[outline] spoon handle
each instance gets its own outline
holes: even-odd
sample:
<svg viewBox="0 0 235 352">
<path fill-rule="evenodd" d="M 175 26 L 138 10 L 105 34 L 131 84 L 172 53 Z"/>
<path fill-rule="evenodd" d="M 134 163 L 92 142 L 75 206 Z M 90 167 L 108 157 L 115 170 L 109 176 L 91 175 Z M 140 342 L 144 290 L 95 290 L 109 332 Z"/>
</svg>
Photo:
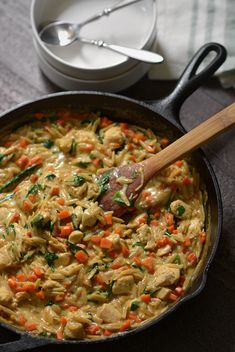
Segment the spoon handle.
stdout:
<svg viewBox="0 0 235 352">
<path fill-rule="evenodd" d="M 96 14 L 93 15 L 83 22 L 78 24 L 80 27 L 85 25 L 86 24 L 94 21 L 104 16 L 108 16 L 111 13 L 115 11 L 130 5 L 138 2 L 143 0 L 123 0 L 125 1 L 118 2 L 116 5 L 108 7 L 105 8 Z"/>
<path fill-rule="evenodd" d="M 157 63 L 159 63 L 163 61 L 163 57 L 160 55 L 156 53 L 149 51 L 145 50 L 126 47 L 112 44 L 108 44 L 101 40 L 95 40 L 84 38 L 78 37 L 77 39 L 82 42 L 94 45 L 99 47 L 103 47 L 105 48 L 134 59 L 137 60 L 148 63 L 152 64 Z"/>
<path fill-rule="evenodd" d="M 185 154 L 194 150 L 201 145 L 217 135 L 225 131 L 226 129 L 235 124 L 235 102 L 193 129 L 189 132 L 174 142 L 164 149 L 158 154 L 140 163 L 144 168 L 145 181 L 149 180 L 153 175 L 164 168 L 168 166 L 179 158 L 185 155 Z"/>
</svg>

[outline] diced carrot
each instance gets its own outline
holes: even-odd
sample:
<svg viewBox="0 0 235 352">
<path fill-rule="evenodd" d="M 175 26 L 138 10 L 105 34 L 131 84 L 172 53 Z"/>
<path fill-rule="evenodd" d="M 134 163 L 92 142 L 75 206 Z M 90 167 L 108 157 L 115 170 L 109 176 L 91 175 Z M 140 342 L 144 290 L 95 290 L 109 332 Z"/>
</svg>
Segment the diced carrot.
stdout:
<svg viewBox="0 0 235 352">
<path fill-rule="evenodd" d="M 42 269 L 38 267 L 34 267 L 33 270 L 33 271 L 38 278 L 39 276 L 39 278 L 43 276 L 44 274 L 43 270 Z"/>
<path fill-rule="evenodd" d="M 33 174 L 30 176 L 30 180 L 33 184 L 34 183 L 37 181 L 38 177 L 37 175 Z"/>
<path fill-rule="evenodd" d="M 55 196 L 60 194 L 60 190 L 59 186 L 54 186 L 53 188 L 52 186 L 51 193 L 50 191 L 51 196 Z"/>
<path fill-rule="evenodd" d="M 156 243 L 159 248 L 160 246 L 160 248 L 165 246 L 169 244 L 170 244 L 171 246 L 172 242 L 169 238 L 165 236 L 165 237 L 158 239 Z"/>
<path fill-rule="evenodd" d="M 134 162 L 136 162 L 136 158 L 134 154 L 133 154 L 129 156 L 129 159 L 133 161 Z"/>
<path fill-rule="evenodd" d="M 66 224 L 67 225 L 61 227 L 61 234 L 60 232 L 61 237 L 68 237 L 71 233 L 73 231 L 73 227 L 71 223 L 70 223 Z"/>
<path fill-rule="evenodd" d="M 91 144 L 87 144 L 84 146 L 80 146 L 79 149 L 83 152 L 89 152 L 95 149 L 95 146 Z"/>
<path fill-rule="evenodd" d="M 67 318 L 63 316 L 61 316 L 60 321 L 61 325 L 63 325 L 63 326 L 67 324 Z"/>
<path fill-rule="evenodd" d="M 92 163 L 95 167 L 99 167 L 101 162 L 101 159 L 97 158 L 94 158 L 90 161 L 92 161 Z"/>
<path fill-rule="evenodd" d="M 34 112 L 34 118 L 39 119 L 43 119 L 41 118 L 45 117 L 44 113 L 40 112 L 36 112 L 35 114 Z"/>
<path fill-rule="evenodd" d="M 160 223 L 158 221 L 154 219 L 154 221 L 153 219 L 150 223 L 151 226 L 156 226 Z"/>
<path fill-rule="evenodd" d="M 109 336 L 113 334 L 112 333 L 110 330 L 106 329 L 103 331 L 103 335 L 105 336 Z"/>
<path fill-rule="evenodd" d="M 144 268 L 145 267 L 148 271 L 150 273 L 154 273 L 154 263 L 153 258 L 149 257 L 147 258 L 143 261 Z"/>
<path fill-rule="evenodd" d="M 106 249 L 111 249 L 112 247 L 112 241 L 106 238 L 101 238 L 100 245 L 101 248 Z"/>
<path fill-rule="evenodd" d="M 131 323 L 130 319 L 127 319 L 121 326 L 119 330 L 121 332 L 122 332 L 130 328 L 131 327 Z"/>
<path fill-rule="evenodd" d="M 175 229 L 175 228 L 173 223 L 172 225 L 168 226 L 168 229 L 172 234 L 173 232 Z"/>
<path fill-rule="evenodd" d="M 17 285 L 16 278 L 14 277 L 10 277 L 8 280 L 8 284 L 11 289 L 15 289 Z"/>
<path fill-rule="evenodd" d="M 112 263 L 111 266 L 112 269 L 115 270 L 120 268 L 123 267 L 123 264 L 119 263 Z"/>
<path fill-rule="evenodd" d="M 191 239 L 189 237 L 185 237 L 184 242 L 183 240 L 183 244 L 185 247 L 189 247 L 191 244 Z"/>
<path fill-rule="evenodd" d="M 197 261 L 197 257 L 195 253 L 193 252 L 191 252 L 191 253 L 187 255 L 187 259 L 190 264 L 195 264 Z"/>
<path fill-rule="evenodd" d="M 56 335 L 57 340 L 62 340 L 63 339 L 63 335 L 64 335 L 62 330 L 57 330 Z"/>
<path fill-rule="evenodd" d="M 113 220 L 112 219 L 112 214 L 111 213 L 109 214 L 105 214 L 104 217 L 105 221 L 107 225 L 112 225 Z"/>
<path fill-rule="evenodd" d="M 29 166 L 34 165 L 38 165 L 42 164 L 43 160 L 41 156 L 37 155 L 39 156 L 36 156 L 31 159 L 30 160 L 28 164 Z"/>
<path fill-rule="evenodd" d="M 186 175 L 183 179 L 182 184 L 183 182 L 183 185 L 187 186 L 192 184 L 192 183 L 191 179 L 187 176 Z"/>
<path fill-rule="evenodd" d="M 125 258 L 127 258 L 129 255 L 129 250 L 127 246 L 126 245 L 122 245 L 122 253 Z"/>
<path fill-rule="evenodd" d="M 118 253 L 113 250 L 111 250 L 111 252 L 110 250 L 108 254 L 110 258 L 114 259 L 118 257 Z"/>
<path fill-rule="evenodd" d="M 37 324 L 35 323 L 30 323 L 26 322 L 24 326 L 27 331 L 32 331 L 37 329 Z"/>
<path fill-rule="evenodd" d="M 206 234 L 203 230 L 201 233 L 200 231 L 199 238 L 200 241 L 203 245 L 205 243 L 206 239 Z"/>
<path fill-rule="evenodd" d="M 144 199 L 145 199 L 149 196 L 151 196 L 151 192 L 147 191 L 142 191 L 141 194 L 141 198 Z"/>
<path fill-rule="evenodd" d="M 15 288 L 16 292 L 32 292 L 34 291 L 36 287 L 35 284 L 31 283 L 32 284 L 27 284 L 23 286 L 19 286 Z"/>
<path fill-rule="evenodd" d="M 133 142 L 135 143 L 139 143 L 139 141 L 143 141 L 147 139 L 146 138 L 144 134 L 140 132 L 136 132 L 133 137 Z"/>
<path fill-rule="evenodd" d="M 24 155 L 21 155 L 17 161 L 16 162 L 17 166 L 18 166 L 22 169 L 23 169 L 29 164 L 29 160 L 28 156 Z"/>
<path fill-rule="evenodd" d="M 32 232 L 31 231 L 27 231 L 26 235 L 28 236 L 26 237 L 30 237 L 28 238 L 32 237 Z"/>
<path fill-rule="evenodd" d="M 104 128 L 110 125 L 111 123 L 112 125 L 112 121 L 106 117 L 102 117 L 100 120 L 100 127 L 103 128 Z"/>
<path fill-rule="evenodd" d="M 70 305 L 68 308 L 68 309 L 70 312 L 74 312 L 78 310 L 78 307 L 74 305 Z"/>
<path fill-rule="evenodd" d="M 98 245 L 100 244 L 101 238 L 101 237 L 97 235 L 98 236 L 94 235 L 96 236 L 92 236 L 90 240 L 93 244 Z"/>
<path fill-rule="evenodd" d="M 181 160 L 177 160 L 175 163 L 176 166 L 181 167 L 183 166 L 183 161 Z"/>
<path fill-rule="evenodd" d="M 160 140 L 160 144 L 165 147 L 169 144 L 169 140 L 167 138 L 163 138 Z"/>
<path fill-rule="evenodd" d="M 36 194 L 30 194 L 28 197 L 28 198 L 33 204 L 35 202 L 36 198 Z"/>
<path fill-rule="evenodd" d="M 106 285 L 104 280 L 101 274 L 97 274 L 95 277 L 95 280 L 98 285 L 102 286 Z"/>
<path fill-rule="evenodd" d="M 18 321 L 19 325 L 24 326 L 27 321 L 26 317 L 24 315 L 20 315 Z"/>
<path fill-rule="evenodd" d="M 128 143 L 127 146 L 128 151 L 132 150 L 134 145 L 132 143 Z"/>
<path fill-rule="evenodd" d="M 176 301 L 178 297 L 178 296 L 171 292 L 168 296 L 168 299 L 172 301 Z"/>
<path fill-rule="evenodd" d="M 120 235 L 122 232 L 122 228 L 120 227 L 115 227 L 114 232 L 116 234 Z"/>
<path fill-rule="evenodd" d="M 127 315 L 127 319 L 129 319 L 138 323 L 142 322 L 141 321 L 141 320 L 137 314 L 138 313 L 136 313 L 132 311 L 130 311 Z"/>
<path fill-rule="evenodd" d="M 110 230 L 106 229 L 108 230 L 105 230 L 103 235 L 104 237 L 108 237 L 111 233 Z"/>
<path fill-rule="evenodd" d="M 146 224 L 146 217 L 139 217 L 141 218 L 137 218 L 139 219 L 137 220 L 139 224 Z"/>
<path fill-rule="evenodd" d="M 17 212 L 15 212 L 10 219 L 9 223 L 11 224 L 14 223 L 18 223 L 20 218 L 20 214 Z"/>
<path fill-rule="evenodd" d="M 27 281 L 26 280 L 26 276 L 22 273 L 20 273 L 16 275 L 16 279 L 21 282 Z"/>
<path fill-rule="evenodd" d="M 150 252 L 149 251 L 148 256 L 151 257 L 155 258 L 156 257 L 156 253 L 154 252 Z"/>
<path fill-rule="evenodd" d="M 132 258 L 134 262 L 137 266 L 141 266 L 142 264 L 141 260 L 139 259 L 141 258 L 139 258 L 135 256 L 135 257 Z"/>
<path fill-rule="evenodd" d="M 129 128 L 129 127 L 128 123 L 120 123 L 120 128 L 125 131 L 126 130 L 130 129 Z"/>
<path fill-rule="evenodd" d="M 174 290 L 177 295 L 180 296 L 182 295 L 184 291 L 182 287 L 180 286 L 179 286 L 174 289 Z"/>
<path fill-rule="evenodd" d="M 63 198 L 58 198 L 57 200 L 58 204 L 63 205 L 65 204 L 65 199 Z"/>
<path fill-rule="evenodd" d="M 142 301 L 146 303 L 149 303 L 151 300 L 151 295 L 149 294 L 144 294 L 140 297 L 141 301 Z"/>
<path fill-rule="evenodd" d="M 28 212 L 32 209 L 33 205 L 29 200 L 24 200 L 23 203 L 23 207 L 25 212 Z"/>
<path fill-rule="evenodd" d="M 78 262 L 81 263 L 86 263 L 88 260 L 88 256 L 84 251 L 80 250 L 77 252 L 76 252 L 75 256 Z"/>
<path fill-rule="evenodd" d="M 30 275 L 29 273 L 28 280 L 28 281 L 35 282 L 38 278 L 36 274 L 35 273 L 31 273 Z"/>
<path fill-rule="evenodd" d="M 173 219 L 173 214 L 172 214 L 168 212 L 165 213 L 165 218 L 167 223 L 169 226 L 173 225 L 174 217 Z"/>
<path fill-rule="evenodd" d="M 171 232 L 174 234 L 178 234 L 178 230 L 176 229 L 175 229 Z"/>
<path fill-rule="evenodd" d="M 99 326 L 96 324 L 93 324 L 89 325 L 86 327 L 85 328 L 86 333 L 92 335 L 97 335 L 97 332 L 101 331 L 100 330 Z"/>
<path fill-rule="evenodd" d="M 29 143 L 29 141 L 27 139 L 23 138 L 21 138 L 19 142 L 21 148 L 26 148 L 26 147 Z"/>
<path fill-rule="evenodd" d="M 45 291 L 41 290 L 37 292 L 36 291 L 36 296 L 42 300 L 44 300 L 46 295 L 45 296 Z"/>
<path fill-rule="evenodd" d="M 161 214 L 160 210 L 156 210 L 153 214 L 153 216 L 157 219 L 159 219 L 161 215 Z"/>
<path fill-rule="evenodd" d="M 68 210 L 64 209 L 62 210 L 58 213 L 58 216 L 61 221 L 62 220 L 66 219 L 70 217 L 70 214 Z"/>
</svg>

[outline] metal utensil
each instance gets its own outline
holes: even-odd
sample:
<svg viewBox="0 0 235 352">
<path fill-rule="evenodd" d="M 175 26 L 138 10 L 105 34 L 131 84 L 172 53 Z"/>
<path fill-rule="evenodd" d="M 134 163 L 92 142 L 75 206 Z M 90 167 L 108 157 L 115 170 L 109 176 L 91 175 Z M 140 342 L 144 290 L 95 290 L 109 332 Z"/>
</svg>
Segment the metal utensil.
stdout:
<svg viewBox="0 0 235 352">
<path fill-rule="evenodd" d="M 44 26 L 41 30 L 39 34 L 42 40 L 48 44 L 55 45 L 65 46 L 70 44 L 77 39 L 78 34 L 83 26 L 100 18 L 104 16 L 108 16 L 111 13 L 115 11 L 125 7 L 141 1 L 142 0 L 132 0 L 130 1 L 124 0 L 111 7 L 107 7 L 102 10 L 96 14 L 93 15 L 86 20 L 80 23 L 70 23 L 62 21 L 58 21 L 52 22 Z"/>
</svg>

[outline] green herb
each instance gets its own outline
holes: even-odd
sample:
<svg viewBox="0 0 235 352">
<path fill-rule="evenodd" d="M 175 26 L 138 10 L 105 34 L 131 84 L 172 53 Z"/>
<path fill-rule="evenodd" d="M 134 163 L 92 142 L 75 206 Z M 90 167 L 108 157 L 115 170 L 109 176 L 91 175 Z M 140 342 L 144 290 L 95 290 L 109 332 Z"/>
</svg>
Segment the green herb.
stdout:
<svg viewBox="0 0 235 352">
<path fill-rule="evenodd" d="M 150 294 L 151 296 L 156 293 L 157 290 L 150 290 L 144 289 L 143 294 Z"/>
<path fill-rule="evenodd" d="M 69 149 L 69 154 L 73 156 L 74 155 L 76 154 L 77 144 L 77 143 L 73 137 L 71 144 L 70 151 Z"/>
<path fill-rule="evenodd" d="M 122 206 L 127 206 L 127 204 L 125 202 L 121 197 L 121 192 L 119 191 L 117 191 L 112 198 L 113 201 Z"/>
<path fill-rule="evenodd" d="M 44 147 L 47 147 L 45 148 L 50 149 L 54 144 L 54 142 L 50 139 L 46 139 L 43 143 Z"/>
<path fill-rule="evenodd" d="M 55 174 L 48 174 L 45 178 L 49 181 L 53 180 L 56 176 Z"/>
<path fill-rule="evenodd" d="M 171 237 L 171 232 L 168 230 L 166 230 L 164 234 L 165 236 L 170 237 Z"/>
<path fill-rule="evenodd" d="M 132 245 L 133 247 L 137 246 L 142 247 L 144 249 L 145 246 L 140 242 L 136 242 Z"/>
<path fill-rule="evenodd" d="M 112 174 L 112 173 L 113 172 L 110 171 L 106 172 L 99 178 L 97 182 L 100 188 L 100 195 L 103 195 L 108 189 L 108 183 Z"/>
<path fill-rule="evenodd" d="M 42 187 L 40 184 L 37 183 L 32 186 L 30 188 L 27 194 L 26 195 L 27 198 L 30 194 L 34 194 L 36 193 L 43 188 Z"/>
<path fill-rule="evenodd" d="M 133 311 L 137 310 L 139 307 L 139 303 L 141 302 L 137 301 L 133 301 L 131 304 L 130 310 Z"/>
<path fill-rule="evenodd" d="M 70 251 L 74 254 L 78 251 L 80 250 L 84 251 L 88 256 L 88 252 L 83 248 L 78 245 L 75 244 L 69 241 L 66 241 L 67 244 Z"/>
<path fill-rule="evenodd" d="M 72 212 L 71 217 L 72 223 L 75 230 L 77 230 L 79 228 L 77 215 L 73 213 Z"/>
<path fill-rule="evenodd" d="M 137 264 L 132 263 L 134 264 L 131 264 L 132 267 L 141 271 L 142 272 L 146 271 L 144 269 L 144 268 L 141 267 L 136 265 Z"/>
<path fill-rule="evenodd" d="M 4 154 L 0 153 L 0 165 L 3 160 L 5 156 Z"/>
<path fill-rule="evenodd" d="M 79 162 L 78 165 L 80 167 L 86 168 L 90 163 L 88 162 Z"/>
<path fill-rule="evenodd" d="M 112 294 L 112 289 L 115 282 L 115 280 L 112 280 L 107 286 L 106 293 L 107 291 L 107 295 L 109 298 Z"/>
<path fill-rule="evenodd" d="M 44 223 L 44 217 L 40 214 L 39 214 L 34 218 L 32 219 L 31 224 L 32 227 L 35 227 L 39 229 L 43 229 L 45 224 Z"/>
<path fill-rule="evenodd" d="M 99 264 L 98 263 L 94 263 L 92 266 L 92 269 L 96 269 L 96 270 L 95 274 L 99 273 L 100 269 L 99 268 Z"/>
<path fill-rule="evenodd" d="M 37 164 L 29 167 L 19 173 L 10 180 L 0 187 L 0 193 L 7 190 L 11 189 L 12 186 L 15 186 L 24 178 L 33 172 L 39 165 Z"/>
<path fill-rule="evenodd" d="M 47 252 L 44 254 L 44 258 L 45 258 L 47 262 L 50 267 L 54 267 L 54 263 L 56 259 L 57 260 L 59 258 L 57 254 L 53 252 Z"/>
<path fill-rule="evenodd" d="M 45 304 L 45 306 L 51 306 L 55 303 L 51 300 L 48 300 Z"/>
<path fill-rule="evenodd" d="M 0 200 L 0 204 L 13 198 L 15 194 L 16 193 L 12 193 L 10 194 L 4 198 Z"/>
<path fill-rule="evenodd" d="M 12 234 L 13 233 L 15 239 L 16 235 L 16 231 L 14 225 L 15 224 L 10 224 L 10 225 L 6 227 L 6 231 L 8 236 Z"/>
<path fill-rule="evenodd" d="M 175 258 L 175 263 L 177 264 L 181 264 L 181 259 L 178 253 Z"/>
<path fill-rule="evenodd" d="M 182 206 L 178 206 L 176 210 L 178 216 L 182 216 L 185 212 L 185 208 Z"/>
<path fill-rule="evenodd" d="M 47 337 L 51 336 L 50 333 L 49 333 L 45 331 L 40 333 L 39 332 L 39 336 Z"/>
<path fill-rule="evenodd" d="M 77 175 L 76 174 L 73 180 L 73 182 L 72 180 L 74 186 L 80 186 L 84 184 L 85 180 L 85 178 L 81 176 Z"/>
</svg>

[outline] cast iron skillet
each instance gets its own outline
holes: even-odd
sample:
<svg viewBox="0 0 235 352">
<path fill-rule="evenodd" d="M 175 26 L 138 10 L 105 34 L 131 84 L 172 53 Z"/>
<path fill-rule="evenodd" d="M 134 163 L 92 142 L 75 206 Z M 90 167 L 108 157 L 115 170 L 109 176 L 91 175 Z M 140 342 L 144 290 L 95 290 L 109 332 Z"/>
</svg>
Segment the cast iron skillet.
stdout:
<svg viewBox="0 0 235 352">
<path fill-rule="evenodd" d="M 167 97 L 162 100 L 155 102 L 153 106 L 132 99 L 117 95 L 107 93 L 91 92 L 64 92 L 50 95 L 28 103 L 19 106 L 7 112 L 0 117 L 0 127 L 3 131 L 7 128 L 21 124 L 30 120 L 29 114 L 45 110 L 54 110 L 62 108 L 84 108 L 91 111 L 100 111 L 117 120 L 138 124 L 144 127 L 149 127 L 157 131 L 161 131 L 163 135 L 172 135 L 174 139 L 180 137 L 185 131 L 180 122 L 179 117 L 179 111 L 181 106 L 187 97 L 194 91 L 219 68 L 226 58 L 226 51 L 224 47 L 216 43 L 208 43 L 199 50 L 192 59 L 184 71 L 172 93 Z M 102 339 L 94 341 L 90 340 L 74 341 L 60 341 L 43 337 L 33 336 L 25 332 L 16 331 L 14 327 L 1 323 L 0 326 L 17 334 L 18 340 L 0 345 L 0 349 L 6 352 L 12 352 L 23 351 L 40 346 L 55 344 L 64 344 L 75 345 L 82 348 L 86 346 L 90 348 L 97 344 L 114 343 L 120 339 L 138 333 L 151 326 L 155 325 L 160 320 L 171 313 L 182 303 L 198 294 L 204 288 L 208 268 L 211 262 L 216 250 L 221 230 L 222 220 L 222 206 L 220 193 L 216 178 L 208 160 L 207 160 L 202 151 L 193 152 L 193 160 L 199 171 L 207 190 L 208 194 L 207 216 L 208 230 L 210 234 L 210 240 L 208 244 L 208 248 L 202 265 L 195 280 L 182 299 L 175 304 L 160 316 L 134 330 L 125 332 L 110 338 Z M 208 63 L 204 69 L 197 73 L 199 66 L 213 51 L 216 56 Z"/>
</svg>

